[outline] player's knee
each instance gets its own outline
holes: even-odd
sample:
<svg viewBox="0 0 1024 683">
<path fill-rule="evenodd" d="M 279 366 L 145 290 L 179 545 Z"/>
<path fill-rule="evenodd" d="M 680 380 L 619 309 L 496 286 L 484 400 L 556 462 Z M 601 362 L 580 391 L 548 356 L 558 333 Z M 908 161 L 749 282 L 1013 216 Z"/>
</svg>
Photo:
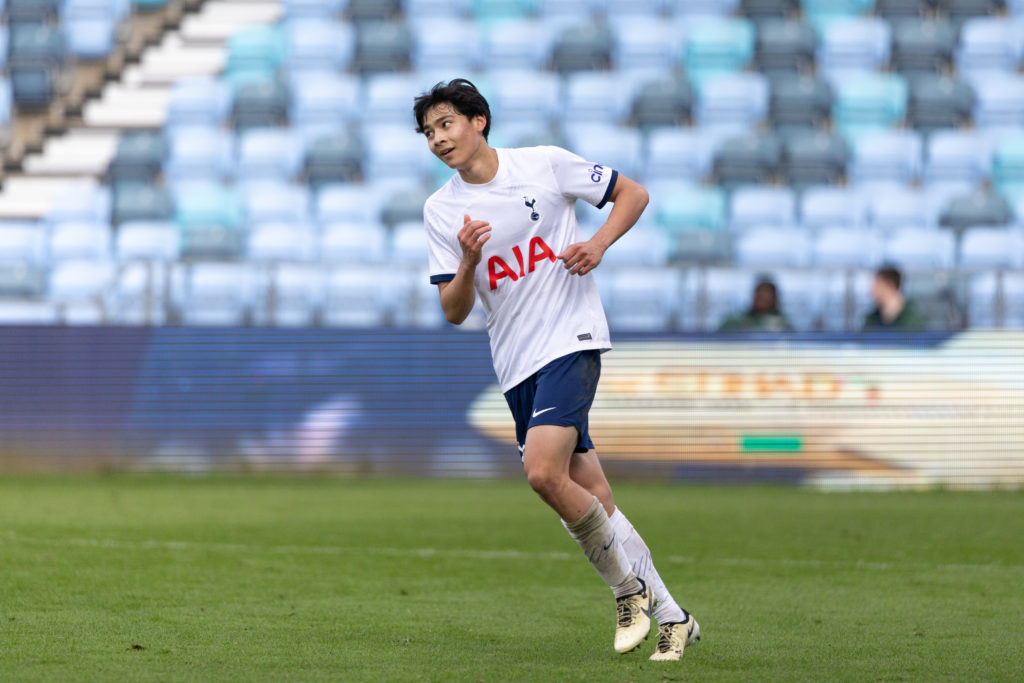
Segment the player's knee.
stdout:
<svg viewBox="0 0 1024 683">
<path fill-rule="evenodd" d="M 560 488 L 564 486 L 567 475 L 563 472 L 555 468 L 550 467 L 543 464 L 538 464 L 527 468 L 526 472 L 527 480 L 533 490 L 546 499 L 555 495 Z"/>
</svg>

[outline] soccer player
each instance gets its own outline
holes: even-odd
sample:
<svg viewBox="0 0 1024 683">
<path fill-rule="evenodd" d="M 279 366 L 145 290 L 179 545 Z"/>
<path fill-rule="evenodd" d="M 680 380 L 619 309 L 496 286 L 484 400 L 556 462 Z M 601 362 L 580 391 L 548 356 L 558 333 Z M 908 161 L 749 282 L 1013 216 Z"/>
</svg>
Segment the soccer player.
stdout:
<svg viewBox="0 0 1024 683">
<path fill-rule="evenodd" d="M 600 374 L 600 354 L 611 347 L 608 326 L 592 274 L 606 249 L 635 224 L 649 201 L 646 189 L 618 172 L 556 147 L 499 149 L 488 146 L 491 117 L 488 102 L 468 80 L 457 78 L 415 98 L 414 115 L 431 151 L 457 173 L 425 202 L 424 217 L 429 246 L 430 282 L 438 286 L 442 308 L 448 321 L 460 325 L 472 311 L 477 294 L 485 308 L 495 371 L 515 421 L 518 445 L 528 483 L 555 512 L 616 598 L 617 623 L 613 646 L 620 654 L 635 649 L 649 634 L 652 612 L 660 627 L 654 660 L 678 660 L 701 633 L 696 620 L 676 604 L 655 569 L 647 546 L 616 504 L 588 432 L 588 415 Z M 574 212 L 577 198 L 599 207 L 614 204 L 606 222 L 590 240 L 581 241 Z"/>
</svg>

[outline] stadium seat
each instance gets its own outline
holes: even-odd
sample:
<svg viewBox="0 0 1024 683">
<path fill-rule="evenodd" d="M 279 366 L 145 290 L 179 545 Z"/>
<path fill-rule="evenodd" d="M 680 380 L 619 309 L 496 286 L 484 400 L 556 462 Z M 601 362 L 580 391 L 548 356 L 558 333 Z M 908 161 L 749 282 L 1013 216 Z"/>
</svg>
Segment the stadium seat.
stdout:
<svg viewBox="0 0 1024 683">
<path fill-rule="evenodd" d="M 155 186 L 149 183 L 129 182 L 117 183 L 113 188 L 112 221 L 115 226 L 130 221 L 158 221 L 169 220 L 173 214 L 173 202 L 168 192 L 162 187 Z"/>
<path fill-rule="evenodd" d="M 696 186 L 679 183 L 674 186 L 663 185 L 659 187 L 652 187 L 650 194 L 657 224 L 672 237 L 681 232 L 701 231 L 705 230 L 718 231 L 724 229 L 726 222 L 726 197 L 721 188 L 710 186 Z"/>
<path fill-rule="evenodd" d="M 992 154 L 989 142 L 975 131 L 965 130 L 935 130 L 928 139 L 924 179 L 929 182 L 960 181 L 977 184 L 991 176 Z"/>
<path fill-rule="evenodd" d="M 393 226 L 393 234 L 391 248 L 390 263 L 401 266 L 421 266 L 425 265 L 428 251 L 427 238 L 425 229 L 421 221 L 406 221 Z"/>
<path fill-rule="evenodd" d="M 896 127 L 904 121 L 908 97 L 908 88 L 906 80 L 897 74 L 870 74 L 866 73 L 844 78 L 836 83 L 836 94 L 833 115 L 837 129 L 851 140 L 865 132 Z"/>
<path fill-rule="evenodd" d="M 246 255 L 249 260 L 256 262 L 310 262 L 317 259 L 318 238 L 314 226 L 306 223 L 286 222 L 272 222 L 254 225 L 249 231 Z"/>
<path fill-rule="evenodd" d="M 994 15 L 1004 13 L 1007 8 L 1006 0 L 938 0 L 940 7 L 958 27 L 972 18 L 987 15 Z"/>
<path fill-rule="evenodd" d="M 791 227 L 758 226 L 749 228 L 737 235 L 734 243 L 737 264 L 746 267 L 805 267 L 811 264 L 811 237 L 803 230 Z"/>
<path fill-rule="evenodd" d="M 165 325 L 168 321 L 167 315 L 168 301 L 166 294 L 169 288 L 169 267 L 166 263 L 134 261 L 127 264 L 123 262 L 108 298 L 109 322 L 118 325 Z"/>
<path fill-rule="evenodd" d="M 380 211 L 380 221 L 386 225 L 394 227 L 401 223 L 418 222 L 423 222 L 423 206 L 430 194 L 430 190 L 425 190 L 422 185 L 404 185 L 387 191 Z"/>
<path fill-rule="evenodd" d="M 257 312 L 259 322 L 281 327 L 308 327 L 318 325 L 321 319 L 326 291 L 326 275 L 323 268 L 316 265 L 283 263 L 276 266 L 272 272 L 266 296 Z"/>
<path fill-rule="evenodd" d="M 284 14 L 287 19 L 307 19 L 328 20 L 337 17 L 347 6 L 349 0 L 284 0 Z"/>
<path fill-rule="evenodd" d="M 122 224 L 118 227 L 116 241 L 117 258 L 123 262 L 139 260 L 169 262 L 177 260 L 181 251 L 181 232 L 176 224 L 165 221 L 130 221 Z"/>
<path fill-rule="evenodd" d="M 494 87 L 493 96 L 489 98 L 492 114 L 497 120 L 511 122 L 532 122 L 539 126 L 547 127 L 552 120 L 560 118 L 563 105 L 560 80 L 555 74 L 521 71 L 495 72 L 493 79 Z M 406 105 L 408 111 L 408 101 Z"/>
<path fill-rule="evenodd" d="M 858 227 L 832 226 L 821 229 L 813 241 L 812 249 L 814 265 L 819 268 L 872 268 L 881 262 L 881 240 L 878 233 Z"/>
<path fill-rule="evenodd" d="M 829 186 L 810 186 L 802 192 L 800 212 L 801 224 L 807 229 L 818 230 L 829 226 L 846 227 L 859 227 L 864 222 L 865 210 L 863 202 L 859 193 L 847 187 Z"/>
<path fill-rule="evenodd" d="M 699 97 L 694 108 L 694 119 L 701 127 L 733 127 L 739 132 L 745 132 L 758 126 L 766 117 L 768 110 L 768 82 L 761 74 L 750 73 L 725 74 L 706 81 L 700 88 Z"/>
<path fill-rule="evenodd" d="M 61 318 L 64 323 L 75 325 L 98 325 L 108 323 L 108 296 L 111 285 L 115 282 L 116 268 L 114 262 L 109 260 L 67 260 L 55 264 L 50 272 L 48 291 L 48 299 L 56 304 L 61 312 Z"/>
<path fill-rule="evenodd" d="M 802 6 L 805 17 L 821 32 L 834 22 L 855 18 L 868 13 L 872 8 L 875 0 L 802 0 Z"/>
<path fill-rule="evenodd" d="M 988 227 L 974 227 L 964 230 L 961 240 L 959 264 L 961 268 L 974 269 L 982 269 L 986 268 L 1016 270 L 1024 269 L 1024 234 L 1016 228 Z"/>
<path fill-rule="evenodd" d="M 788 77 L 778 77 L 771 82 L 769 101 L 769 117 L 775 129 L 779 131 L 816 127 L 824 128 L 830 119 L 833 102 L 832 88 L 824 80 L 804 75 L 795 75 Z"/>
<path fill-rule="evenodd" d="M 1020 132 L 1020 122 L 1024 120 L 1024 75 L 1006 73 L 974 80 L 974 89 L 977 97 L 974 113 L 974 123 L 979 128 L 1001 128 L 1011 132 Z"/>
<path fill-rule="evenodd" d="M 772 226 L 779 227 L 792 225 L 795 220 L 795 195 L 789 188 L 777 186 L 740 186 L 733 191 L 730 201 L 729 223 L 731 231 L 740 232 L 748 228 L 760 226 Z"/>
<path fill-rule="evenodd" d="M 573 24 L 562 31 L 553 43 L 551 57 L 551 66 L 554 71 L 564 74 L 575 71 L 584 71 L 608 69 L 612 66 L 612 55 L 614 43 L 614 37 L 609 28 L 595 23 Z"/>
<path fill-rule="evenodd" d="M 1008 198 L 1015 202 L 1020 198 L 1024 198 L 1024 194 L 1021 190 L 1024 186 L 1024 135 L 1017 135 L 1002 139 L 996 147 L 992 164 L 992 177 L 995 187 Z M 1024 216 L 1018 212 L 1018 218 L 1024 220 Z"/>
<path fill-rule="evenodd" d="M 412 65 L 415 70 L 429 70 L 446 69 L 453 73 L 463 74 L 475 71 L 484 64 L 484 43 L 478 23 L 470 20 L 453 18 L 433 18 L 421 20 L 412 25 Z"/>
<path fill-rule="evenodd" d="M 248 183 L 240 187 L 243 197 L 246 220 L 249 225 L 272 222 L 285 222 L 304 223 L 311 218 L 311 205 L 309 189 L 305 186 L 271 181 L 257 181 Z"/>
<path fill-rule="evenodd" d="M 755 63 L 759 71 L 771 77 L 793 77 L 800 73 L 810 72 L 814 69 L 818 40 L 814 29 L 810 24 L 796 20 L 772 19 L 758 22 L 755 50 Z"/>
<path fill-rule="evenodd" d="M 410 30 L 404 23 L 389 21 L 372 21 L 359 24 L 357 28 L 356 49 L 352 67 L 359 73 L 368 74 L 396 72 L 406 70 L 411 67 L 413 40 Z"/>
<path fill-rule="evenodd" d="M 944 20 L 921 20 L 904 18 L 893 23 L 891 65 L 893 69 L 908 77 L 923 74 L 934 74 L 949 73 L 953 63 L 953 55 L 957 42 L 956 31 L 952 24 Z"/>
<path fill-rule="evenodd" d="M 111 216 L 111 192 L 109 187 L 98 185 L 73 187 L 54 195 L 50 206 L 46 214 L 46 220 L 50 225 L 64 221 L 91 221 L 109 223 Z"/>
<path fill-rule="evenodd" d="M 975 97 L 973 89 L 967 83 L 945 75 L 920 75 L 910 80 L 908 99 L 907 123 L 924 134 L 936 129 L 962 127 L 970 122 L 975 105 Z"/>
<path fill-rule="evenodd" d="M 648 134 L 648 149 L 646 167 L 646 177 L 652 179 L 660 178 L 702 182 L 709 176 L 718 140 L 707 132 L 697 128 L 669 127 L 659 127 L 650 130 Z"/>
<path fill-rule="evenodd" d="M 327 280 L 323 319 L 325 325 L 343 327 L 378 327 L 389 323 L 396 305 L 398 279 L 390 265 L 380 267 L 343 265 L 330 269 Z"/>
<path fill-rule="evenodd" d="M 773 19 L 780 19 L 798 14 L 800 7 L 800 0 L 740 0 L 740 13 L 758 22 Z"/>
<path fill-rule="evenodd" d="M 940 225 L 951 228 L 957 232 L 973 226 L 1005 226 L 1014 223 L 1014 218 L 1011 209 L 1006 200 L 997 193 L 985 189 L 981 189 L 973 193 L 957 197 L 951 200 L 942 212 L 939 218 Z"/>
<path fill-rule="evenodd" d="M 675 318 L 682 285 L 681 271 L 676 268 L 647 267 L 621 267 L 600 275 L 609 280 L 609 295 L 605 304 L 609 322 L 614 329 L 628 331 L 666 331 L 675 328 Z"/>
<path fill-rule="evenodd" d="M 308 145 L 304 166 L 306 177 L 311 188 L 316 191 L 328 185 L 359 181 L 364 178 L 362 166 L 365 153 L 361 140 L 349 134 L 340 133 L 324 136 L 314 137 Z"/>
<path fill-rule="evenodd" d="M 618 240 L 604 255 L 601 263 L 602 267 L 624 267 L 631 266 L 662 267 L 667 265 L 672 256 L 671 244 L 665 232 L 648 223 L 642 223 L 636 225 Z"/>
<path fill-rule="evenodd" d="M 107 169 L 107 177 L 111 182 L 128 181 L 147 181 L 154 182 L 162 170 L 168 148 L 165 138 L 160 132 L 142 131 L 133 131 L 121 135 L 117 143 L 115 154 Z"/>
<path fill-rule="evenodd" d="M 45 264 L 48 258 L 47 248 L 48 244 L 46 226 L 38 222 L 30 221 L 0 221 L 0 262 L 39 265 Z"/>
<path fill-rule="evenodd" d="M 216 128 L 201 126 L 180 126 L 168 132 L 168 156 L 164 165 L 164 173 L 172 181 L 182 180 L 186 181 L 205 180 L 216 181 L 229 178 L 234 166 L 233 144 L 231 136 L 225 132 Z"/>
<path fill-rule="evenodd" d="M 926 227 L 931 225 L 927 218 L 926 199 L 920 191 L 906 187 L 893 186 L 888 188 L 878 188 L 865 196 L 867 220 L 875 229 L 886 230 L 906 226 Z"/>
<path fill-rule="evenodd" d="M 403 12 L 407 19 L 415 21 L 420 19 L 440 16 L 459 17 L 469 15 L 472 9 L 473 0 L 404 0 L 403 5 Z"/>
<path fill-rule="evenodd" d="M 876 0 L 874 9 L 877 14 L 894 23 L 907 19 L 922 19 L 933 14 L 937 10 L 938 0 Z"/>
<path fill-rule="evenodd" d="M 650 131 L 656 127 L 684 126 L 691 122 L 691 112 L 694 100 L 694 95 L 691 85 L 684 79 L 672 78 L 643 81 L 638 87 L 631 106 L 630 120 L 636 127 Z"/>
<path fill-rule="evenodd" d="M 226 45 L 225 77 L 228 82 L 236 85 L 249 82 L 272 82 L 276 78 L 278 70 L 287 59 L 287 42 L 282 26 L 251 26 L 231 35 Z"/>
<path fill-rule="evenodd" d="M 61 26 L 63 31 L 65 45 L 69 54 L 81 60 L 93 60 L 104 59 L 113 48 L 115 43 L 115 29 L 121 18 L 117 3 L 106 0 L 65 0 L 61 14 Z"/>
<path fill-rule="evenodd" d="M 398 19 L 402 11 L 402 0 L 348 0 L 347 8 L 345 13 L 348 18 L 355 22 L 376 22 L 394 20 Z"/>
<path fill-rule="evenodd" d="M 341 222 L 324 225 L 320 237 L 319 251 L 322 261 L 329 263 L 383 264 L 387 262 L 390 252 L 389 237 L 386 229 L 379 222 Z"/>
<path fill-rule="evenodd" d="M 854 142 L 850 173 L 851 179 L 858 182 L 891 182 L 911 185 L 919 179 L 922 165 L 922 139 L 915 131 L 905 129 L 867 133 Z"/>
<path fill-rule="evenodd" d="M 60 322 L 56 307 L 51 302 L 45 301 L 22 299 L 7 300 L 0 298 L 0 325 L 54 325 Z M 3 291 L 3 280 L 2 269 L 0 269 L 0 291 Z"/>
<path fill-rule="evenodd" d="M 22 63 L 44 63 L 53 66 L 59 65 L 65 59 L 65 51 L 64 40 L 56 24 L 48 23 L 12 23 L 9 28 L 7 64 L 12 68 Z"/>
<path fill-rule="evenodd" d="M 322 71 L 308 71 L 291 74 L 290 83 L 290 98 L 288 116 L 290 124 L 308 138 L 316 132 L 323 134 L 341 132 L 345 127 L 361 118 L 364 112 L 359 78 Z"/>
<path fill-rule="evenodd" d="M 425 82 L 417 74 L 405 73 L 380 73 L 369 76 L 365 79 L 365 101 L 360 113 L 364 123 L 401 125 L 409 127 L 412 119 L 412 97 L 430 88 L 434 84 Z"/>
<path fill-rule="evenodd" d="M 234 175 L 237 181 L 271 180 L 285 182 L 295 179 L 300 172 L 305 155 L 302 139 L 287 129 L 275 128 L 250 128 L 239 133 L 235 147 L 237 151 L 237 160 Z"/>
<path fill-rule="evenodd" d="M 970 281 L 969 308 L 968 306 L 971 327 L 991 327 L 1024 328 L 1024 274 L 1017 272 L 986 272 L 972 276 Z"/>
<path fill-rule="evenodd" d="M 667 66 L 675 63 L 682 47 L 684 33 L 676 22 L 667 21 L 656 13 L 649 13 L 644 15 L 622 17 L 615 22 L 616 38 L 613 60 L 615 68 L 621 72 L 642 69 L 664 70 Z M 613 3 L 617 5 L 632 3 Z"/>
<path fill-rule="evenodd" d="M 748 20 L 737 18 L 713 17 L 701 17 L 694 20 L 688 24 L 687 36 L 683 51 L 683 64 L 690 79 L 700 87 L 706 80 L 720 74 L 740 71 L 744 69 L 753 61 L 755 39 L 753 24 Z"/>
<path fill-rule="evenodd" d="M 363 132 L 366 152 L 363 165 L 363 172 L 368 182 L 400 178 L 407 179 L 410 184 L 418 183 L 433 172 L 434 166 L 438 161 L 430 152 L 424 136 L 415 132 L 412 126 L 407 123 L 405 126 L 390 124 L 382 125 L 363 125 Z"/>
<path fill-rule="evenodd" d="M 280 126 L 287 125 L 290 97 L 286 85 L 276 80 L 255 79 L 250 82 L 243 83 L 237 86 L 232 104 L 231 119 L 232 125 L 237 129 Z"/>
<path fill-rule="evenodd" d="M 816 331 L 823 327 L 823 318 L 827 297 L 826 293 L 833 276 L 831 272 L 800 269 L 773 269 L 770 276 L 777 286 L 779 305 L 783 315 L 796 331 Z"/>
<path fill-rule="evenodd" d="M 1008 73 L 1016 70 L 1021 60 L 1021 41 L 1019 24 L 1008 18 L 978 17 L 966 20 L 961 28 L 960 43 L 956 57 L 958 72 L 970 81 L 976 74 L 988 72 Z"/>
<path fill-rule="evenodd" d="M 847 163 L 849 154 L 847 145 L 840 135 L 811 129 L 787 133 L 782 140 L 782 174 L 797 191 L 809 185 L 837 184 L 845 179 Z"/>
<path fill-rule="evenodd" d="M 680 309 L 682 324 L 686 329 L 702 331 L 715 331 L 726 317 L 748 309 L 750 305 L 753 288 L 757 278 L 757 272 L 747 269 L 721 268 L 708 268 L 703 270 L 693 269 L 688 272 L 687 283 L 683 286 L 687 297 Z"/>
<path fill-rule="evenodd" d="M 214 79 L 194 77 L 177 80 L 172 87 L 167 113 L 166 126 L 171 128 L 183 125 L 192 126 L 219 126 L 227 119 L 231 106 L 231 93 L 224 84 Z"/>
<path fill-rule="evenodd" d="M 713 175 L 716 181 L 727 189 L 746 184 L 766 184 L 772 182 L 781 165 L 781 149 L 778 141 L 774 136 L 752 133 L 727 139 L 716 150 L 713 163 Z"/>
<path fill-rule="evenodd" d="M 633 86 L 629 81 L 617 72 L 598 71 L 594 72 L 578 71 L 567 75 L 566 80 L 563 119 L 574 125 L 578 122 L 616 124 L 624 121 L 628 113 L 633 94 Z"/>
<path fill-rule="evenodd" d="M 345 183 L 325 186 L 318 191 L 316 202 L 316 211 L 317 221 L 322 225 L 340 222 L 356 222 L 361 223 L 378 222 L 387 193 L 376 186 L 365 183 Z"/>
<path fill-rule="evenodd" d="M 186 325 L 209 326 L 242 326 L 250 322 L 257 293 L 258 285 L 256 273 L 251 265 L 246 263 L 222 263 L 210 262 L 190 264 L 184 272 L 181 298 L 178 303 L 181 321 Z"/>
<path fill-rule="evenodd" d="M 110 226 L 106 222 L 84 221 L 63 221 L 52 225 L 50 230 L 49 255 L 51 262 L 75 259 L 105 261 L 111 258 L 112 237 Z"/>
<path fill-rule="evenodd" d="M 593 124 L 580 124 L 567 131 L 567 136 L 570 150 L 587 160 L 616 170 L 632 178 L 640 178 L 642 173 L 643 141 L 641 133 L 634 127 Z"/>
<path fill-rule="evenodd" d="M 851 73 L 878 71 L 889 62 L 892 40 L 892 31 L 889 23 L 877 17 L 860 16 L 838 19 L 830 22 L 822 29 L 817 61 L 819 69 L 830 78 L 840 78 Z"/>
<path fill-rule="evenodd" d="M 182 254 L 183 258 L 214 260 L 239 258 L 244 252 L 244 208 L 241 198 L 236 190 L 209 183 L 194 183 L 180 188 L 176 201 L 175 220 L 181 228 L 183 237 Z"/>
<path fill-rule="evenodd" d="M 490 71 L 523 69 L 539 71 L 548 64 L 557 34 L 557 26 L 535 19 L 520 19 L 488 23 L 482 27 L 484 32 L 483 39 L 484 61 Z"/>
<path fill-rule="evenodd" d="M 951 232 L 935 228 L 913 227 L 905 227 L 893 231 L 883 244 L 883 259 L 887 262 L 896 264 L 903 269 L 948 269 L 956 266 L 955 238 Z"/>
<path fill-rule="evenodd" d="M 6 0 L 6 18 L 12 25 L 30 23 L 37 24 L 47 22 L 55 23 L 58 18 L 61 7 L 59 0 Z"/>
<path fill-rule="evenodd" d="M 288 21 L 285 25 L 287 50 L 287 68 L 292 71 L 333 71 L 346 69 L 353 61 L 355 50 L 355 30 L 351 24 L 328 21 L 321 19 L 309 18 Z"/>
</svg>

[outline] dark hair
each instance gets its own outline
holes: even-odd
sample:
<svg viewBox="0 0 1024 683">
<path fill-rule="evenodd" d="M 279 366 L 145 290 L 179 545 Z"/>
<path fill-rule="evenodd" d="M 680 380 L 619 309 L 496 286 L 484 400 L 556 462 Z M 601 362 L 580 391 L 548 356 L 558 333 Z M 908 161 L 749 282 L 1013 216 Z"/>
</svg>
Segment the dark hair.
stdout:
<svg viewBox="0 0 1024 683">
<path fill-rule="evenodd" d="M 442 81 L 434 85 L 430 91 L 415 98 L 413 111 L 417 124 L 417 132 L 422 134 L 423 130 L 424 119 L 429 109 L 437 105 L 446 103 L 451 105 L 456 112 L 470 119 L 483 115 L 487 120 L 482 133 L 487 140 L 491 123 L 491 112 L 487 101 L 472 82 L 462 78 L 456 78 L 446 83 Z"/>
<path fill-rule="evenodd" d="M 898 291 L 900 289 L 902 281 L 902 275 L 900 271 L 896 266 L 887 264 L 880 267 L 876 270 L 876 277 L 886 282 Z"/>
<path fill-rule="evenodd" d="M 764 276 L 759 276 L 756 283 L 753 294 L 753 298 L 750 309 L 750 315 L 769 314 L 779 315 L 779 310 L 778 291 L 774 282 L 770 277 Z"/>
</svg>

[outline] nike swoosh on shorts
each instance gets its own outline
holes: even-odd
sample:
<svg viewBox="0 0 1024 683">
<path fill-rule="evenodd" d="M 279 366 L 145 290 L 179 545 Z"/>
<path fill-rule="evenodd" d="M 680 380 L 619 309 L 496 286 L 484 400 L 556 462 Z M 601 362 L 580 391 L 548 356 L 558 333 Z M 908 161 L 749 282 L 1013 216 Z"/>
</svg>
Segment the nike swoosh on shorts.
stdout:
<svg viewBox="0 0 1024 683">
<path fill-rule="evenodd" d="M 532 418 L 538 417 L 537 416 L 547 412 L 555 409 L 558 406 L 554 406 L 541 410 L 537 411 L 533 411 Z"/>
</svg>

